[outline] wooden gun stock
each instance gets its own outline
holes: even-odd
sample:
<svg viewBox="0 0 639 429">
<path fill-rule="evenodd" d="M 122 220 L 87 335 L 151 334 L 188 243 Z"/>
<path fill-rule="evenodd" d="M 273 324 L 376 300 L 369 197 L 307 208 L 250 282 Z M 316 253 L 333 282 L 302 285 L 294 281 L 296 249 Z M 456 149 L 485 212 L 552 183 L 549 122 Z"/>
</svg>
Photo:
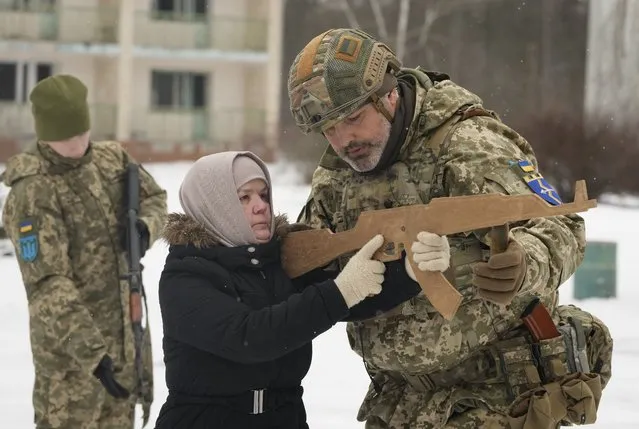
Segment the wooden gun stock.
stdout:
<svg viewBox="0 0 639 429">
<path fill-rule="evenodd" d="M 487 194 L 466 196 L 434 198 L 429 204 L 425 204 L 362 212 L 354 228 L 340 233 L 333 233 L 328 229 L 291 232 L 282 241 L 282 261 L 285 271 L 293 278 L 329 263 L 341 255 L 358 250 L 376 234 L 382 234 L 386 242 L 373 258 L 384 262 L 399 259 L 405 250 L 417 279 L 425 294 L 435 309 L 447 320 L 452 320 L 461 302 L 461 295 L 440 272 L 424 272 L 418 269 L 412 258 L 411 245 L 420 231 L 427 231 L 441 235 L 451 235 L 492 227 L 491 252 L 501 252 L 507 243 L 509 223 L 528 220 L 533 218 L 573 214 L 596 207 L 596 200 L 588 200 L 585 181 L 576 182 L 574 202 L 553 206 L 535 194 L 517 195 Z"/>
</svg>

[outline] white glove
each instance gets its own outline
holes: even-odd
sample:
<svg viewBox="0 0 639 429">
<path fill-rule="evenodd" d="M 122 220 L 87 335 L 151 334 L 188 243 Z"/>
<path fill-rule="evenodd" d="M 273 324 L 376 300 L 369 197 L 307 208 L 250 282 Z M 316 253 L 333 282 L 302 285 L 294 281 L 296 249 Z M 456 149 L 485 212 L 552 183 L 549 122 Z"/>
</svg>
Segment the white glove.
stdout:
<svg viewBox="0 0 639 429">
<path fill-rule="evenodd" d="M 334 281 L 341 293 L 349 309 L 368 296 L 375 295 L 381 292 L 381 285 L 384 280 L 384 273 L 386 268 L 383 262 L 371 259 L 374 254 L 382 245 L 384 240 L 382 235 L 377 235 L 363 246 L 350 260 Z"/>
<path fill-rule="evenodd" d="M 449 267 L 450 257 L 450 246 L 447 237 L 424 231 L 420 231 L 417 236 L 417 240 L 412 243 L 411 249 L 413 253 L 413 261 L 418 264 L 418 268 L 422 271 L 438 271 L 443 272 Z M 405 267 L 408 274 L 412 279 L 416 281 L 415 275 L 408 258 L 405 258 Z"/>
</svg>

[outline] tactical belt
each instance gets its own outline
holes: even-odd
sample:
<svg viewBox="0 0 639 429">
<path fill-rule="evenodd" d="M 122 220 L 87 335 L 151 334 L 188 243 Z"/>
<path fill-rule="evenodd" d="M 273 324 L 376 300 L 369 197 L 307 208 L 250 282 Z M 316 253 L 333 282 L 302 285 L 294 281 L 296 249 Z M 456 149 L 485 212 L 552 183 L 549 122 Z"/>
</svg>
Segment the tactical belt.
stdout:
<svg viewBox="0 0 639 429">
<path fill-rule="evenodd" d="M 562 332 L 561 336 L 534 343 L 524 332 L 513 338 L 498 341 L 485 347 L 464 361 L 447 370 L 424 374 L 413 374 L 391 371 L 387 373 L 391 378 L 399 382 L 404 382 L 420 393 L 439 389 L 476 383 L 487 384 L 503 384 L 512 399 L 529 390 L 572 373 L 587 370 L 584 365 L 579 366 L 579 357 L 585 353 L 583 348 L 573 346 L 577 343 Z"/>
<path fill-rule="evenodd" d="M 237 395 L 227 396 L 202 396 L 190 395 L 182 393 L 170 392 L 168 401 L 176 405 L 216 405 L 228 408 L 243 414 L 261 414 L 266 412 L 275 410 L 285 405 L 297 402 L 302 397 L 303 391 L 302 386 L 290 388 L 280 388 L 251 390 Z"/>
<path fill-rule="evenodd" d="M 404 382 L 417 391 L 424 392 L 450 387 L 463 384 L 482 383 L 495 383 L 504 382 L 505 378 L 498 373 L 496 360 L 491 351 L 487 349 L 483 350 L 450 369 L 426 374 L 411 374 L 393 371 L 388 373 L 390 377 L 399 382 Z"/>
</svg>

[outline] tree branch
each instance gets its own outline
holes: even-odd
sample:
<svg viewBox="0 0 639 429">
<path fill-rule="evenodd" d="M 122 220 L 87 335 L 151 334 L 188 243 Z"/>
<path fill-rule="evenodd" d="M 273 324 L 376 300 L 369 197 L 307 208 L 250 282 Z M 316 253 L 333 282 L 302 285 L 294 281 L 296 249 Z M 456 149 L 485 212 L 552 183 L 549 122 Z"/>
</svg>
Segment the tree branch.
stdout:
<svg viewBox="0 0 639 429">
<path fill-rule="evenodd" d="M 342 0 L 342 8 L 349 23 L 349 26 L 353 28 L 360 28 L 357 18 L 355 14 L 348 1 L 349 0 Z"/>
<path fill-rule="evenodd" d="M 499 2 L 503 0 L 434 0 L 431 6 L 427 7 L 424 14 L 424 21 L 422 26 L 409 32 L 407 36 L 407 40 L 413 40 L 415 37 L 420 47 L 425 46 L 428 40 L 428 36 L 432 27 L 436 21 L 459 10 L 459 9 L 476 4 L 480 4 L 484 5 L 493 2 Z"/>
<path fill-rule="evenodd" d="M 379 35 L 383 40 L 388 41 L 388 33 L 383 13 L 382 12 L 382 8 L 380 4 L 379 0 L 370 0 L 370 3 L 377 26 Z"/>
<path fill-rule="evenodd" d="M 401 62 L 404 55 L 406 48 L 408 21 L 410 9 L 410 0 L 400 0 L 400 7 L 398 21 L 396 42 L 396 46 L 397 56 Z"/>
<path fill-rule="evenodd" d="M 428 38 L 429 33 L 431 28 L 435 21 L 439 18 L 440 14 L 440 7 L 441 3 L 438 1 L 434 2 L 433 7 L 426 8 L 424 15 L 424 20 L 419 33 L 418 42 L 419 46 L 424 46 Z"/>
</svg>

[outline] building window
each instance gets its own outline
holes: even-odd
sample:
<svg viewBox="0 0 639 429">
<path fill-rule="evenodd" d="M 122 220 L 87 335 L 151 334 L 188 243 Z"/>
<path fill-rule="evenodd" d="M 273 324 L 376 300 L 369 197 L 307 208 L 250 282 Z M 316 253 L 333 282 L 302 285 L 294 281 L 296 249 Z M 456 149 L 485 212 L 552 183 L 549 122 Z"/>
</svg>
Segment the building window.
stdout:
<svg viewBox="0 0 639 429">
<path fill-rule="evenodd" d="M 152 97 L 151 104 L 154 108 L 177 109 L 201 109 L 207 107 L 207 95 L 208 75 L 201 73 L 161 71 L 152 71 L 152 77 L 151 81 L 152 89 Z"/>
<path fill-rule="evenodd" d="M 0 63 L 0 101 L 16 101 L 17 76 L 17 63 Z"/>
<path fill-rule="evenodd" d="M 31 12 L 46 11 L 52 10 L 56 4 L 56 0 L 0 0 L 0 6 L 6 6 L 10 4 L 11 9 L 14 10 Z"/>
<path fill-rule="evenodd" d="M 52 64 L 44 63 L 39 63 L 37 64 L 36 73 L 36 83 L 39 82 L 44 79 L 51 76 L 53 73 L 53 68 Z"/>
<path fill-rule="evenodd" d="M 212 0 L 153 0 L 153 6 L 154 16 L 156 19 L 179 20 L 201 20 L 206 19 L 207 10 L 211 5 Z"/>
<path fill-rule="evenodd" d="M 45 78 L 53 74 L 53 65 L 48 63 L 12 62 L 0 62 L 0 101 L 7 101 L 23 103 L 28 101 L 28 94 L 36 83 Z"/>
</svg>

